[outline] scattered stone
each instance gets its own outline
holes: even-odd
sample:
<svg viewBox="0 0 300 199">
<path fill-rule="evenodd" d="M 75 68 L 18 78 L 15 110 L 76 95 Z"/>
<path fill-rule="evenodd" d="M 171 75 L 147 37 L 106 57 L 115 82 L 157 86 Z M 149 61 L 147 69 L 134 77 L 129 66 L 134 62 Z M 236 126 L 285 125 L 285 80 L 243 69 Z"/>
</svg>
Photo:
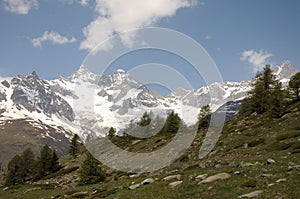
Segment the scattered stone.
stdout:
<svg viewBox="0 0 300 199">
<path fill-rule="evenodd" d="M 242 173 L 240 171 L 236 171 L 235 170 L 234 175 L 240 175 Z"/>
<path fill-rule="evenodd" d="M 178 181 L 182 179 L 180 178 L 183 177 L 179 174 L 175 175 L 168 176 L 162 179 L 164 181 L 168 181 L 173 179 L 177 179 Z"/>
<path fill-rule="evenodd" d="M 239 198 L 252 198 L 256 197 L 262 193 L 264 192 L 262 190 L 258 190 L 247 194 L 245 194 L 238 197 Z"/>
<path fill-rule="evenodd" d="M 140 177 L 140 174 L 132 174 L 134 175 L 129 175 L 130 178 L 133 178 Z"/>
<path fill-rule="evenodd" d="M 262 177 L 272 177 L 274 175 L 270 174 L 261 174 Z"/>
<path fill-rule="evenodd" d="M 269 171 L 267 169 L 263 168 L 262 168 L 260 172 L 262 174 L 267 173 Z"/>
<path fill-rule="evenodd" d="M 88 196 L 88 192 L 86 191 L 82 191 L 84 192 L 79 192 L 72 194 L 72 197 L 75 198 L 83 198 L 83 196 Z"/>
<path fill-rule="evenodd" d="M 6 191 L 10 188 L 8 187 L 6 187 L 2 190 L 5 191 Z"/>
<path fill-rule="evenodd" d="M 272 183 L 267 185 L 269 186 L 268 187 L 274 186 L 276 184 Z"/>
<path fill-rule="evenodd" d="M 212 190 L 214 187 L 213 186 L 209 186 L 208 189 L 208 190 Z"/>
<path fill-rule="evenodd" d="M 167 186 L 170 188 L 174 188 L 183 183 L 183 181 L 176 181 L 171 183 Z"/>
<path fill-rule="evenodd" d="M 279 179 L 275 182 L 277 183 L 284 182 L 288 180 L 285 178 L 281 178 L 283 179 Z"/>
<path fill-rule="evenodd" d="M 195 180 L 197 181 L 201 181 L 207 178 L 208 176 L 208 174 L 203 174 L 196 176 Z"/>
<path fill-rule="evenodd" d="M 146 180 L 142 181 L 141 185 L 147 185 L 154 182 L 154 179 L 152 178 L 147 178 L 149 179 L 144 179 Z"/>
<path fill-rule="evenodd" d="M 300 171 L 300 165 L 295 165 L 293 166 L 288 166 L 288 171 Z"/>
<path fill-rule="evenodd" d="M 276 163 L 276 161 L 270 158 L 268 159 L 267 160 L 267 164 L 272 164 Z"/>
<path fill-rule="evenodd" d="M 133 142 L 132 140 L 132 145 L 134 145 L 142 141 L 143 140 L 134 140 Z"/>
<path fill-rule="evenodd" d="M 37 188 L 33 188 L 25 190 L 24 193 L 27 193 L 32 191 L 41 190 L 41 187 L 35 187 Z"/>
<path fill-rule="evenodd" d="M 231 177 L 231 175 L 227 173 L 221 173 L 211 176 L 208 177 L 199 183 L 199 184 L 212 182 L 216 180 L 223 180 L 227 179 Z"/>
<path fill-rule="evenodd" d="M 238 165 L 233 162 L 231 162 L 231 164 L 230 162 L 228 166 L 231 167 L 238 167 Z"/>
<path fill-rule="evenodd" d="M 136 184 L 132 185 L 127 189 L 132 190 L 133 190 L 138 188 L 142 185 L 140 184 Z"/>
<path fill-rule="evenodd" d="M 252 163 L 247 163 L 241 162 L 241 165 L 240 163 L 241 167 L 246 167 L 253 166 L 260 165 L 262 164 L 258 162 Z"/>
</svg>

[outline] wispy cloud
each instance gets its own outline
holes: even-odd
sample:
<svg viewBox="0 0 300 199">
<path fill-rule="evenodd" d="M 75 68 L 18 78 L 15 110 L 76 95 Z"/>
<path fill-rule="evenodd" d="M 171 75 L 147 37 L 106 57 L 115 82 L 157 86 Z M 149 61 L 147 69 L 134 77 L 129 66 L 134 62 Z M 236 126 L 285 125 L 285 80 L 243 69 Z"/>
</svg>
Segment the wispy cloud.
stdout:
<svg viewBox="0 0 300 199">
<path fill-rule="evenodd" d="M 119 33 L 128 30 L 153 25 L 159 20 L 165 17 L 169 17 L 175 15 L 177 10 L 181 8 L 188 7 L 195 5 L 198 1 L 193 0 L 132 0 L 96 0 L 96 12 L 99 16 L 87 26 L 83 29 L 83 33 L 85 38 L 80 45 L 80 49 L 87 50 L 91 50 L 98 44 L 103 41 L 107 39 L 115 33 Z M 121 37 L 123 44 L 131 47 L 134 43 L 136 35 L 131 32 L 130 35 L 123 34 Z M 102 46 L 103 50 L 108 50 L 112 48 L 114 44 L 106 42 L 107 46 Z"/>
<path fill-rule="evenodd" d="M 246 61 L 250 63 L 253 67 L 253 71 L 256 72 L 262 69 L 267 63 L 269 58 L 274 56 L 266 51 L 262 50 L 257 51 L 253 50 L 247 50 L 249 51 L 244 51 L 241 55 L 240 60 L 242 61 Z"/>
<path fill-rule="evenodd" d="M 32 43 L 34 47 L 42 47 L 42 43 L 47 41 L 52 42 L 52 43 L 61 45 L 64 44 L 76 42 L 76 38 L 74 37 L 68 37 L 70 38 L 61 35 L 58 33 L 53 31 L 47 32 L 49 31 L 45 31 L 43 35 L 39 37 L 32 39 Z"/>
<path fill-rule="evenodd" d="M 4 4 L 4 9 L 13 13 L 24 15 L 28 14 L 30 10 L 39 8 L 38 7 L 38 3 L 39 4 L 38 0 L 3 0 Z"/>
<path fill-rule="evenodd" d="M 81 6 L 85 6 L 89 5 L 89 0 L 61 0 L 59 1 L 65 2 L 69 4 L 77 3 L 81 5 Z"/>
</svg>

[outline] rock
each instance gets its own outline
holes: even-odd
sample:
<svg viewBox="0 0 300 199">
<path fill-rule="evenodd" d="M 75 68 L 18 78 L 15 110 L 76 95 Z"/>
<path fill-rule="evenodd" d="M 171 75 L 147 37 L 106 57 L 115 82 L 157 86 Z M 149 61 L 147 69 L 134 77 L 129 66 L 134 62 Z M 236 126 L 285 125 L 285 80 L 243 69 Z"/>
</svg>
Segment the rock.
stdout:
<svg viewBox="0 0 300 199">
<path fill-rule="evenodd" d="M 130 178 L 133 178 L 140 177 L 140 174 L 132 174 L 134 175 L 129 175 Z"/>
<path fill-rule="evenodd" d="M 208 177 L 199 183 L 207 183 L 212 182 L 216 180 L 223 180 L 227 179 L 231 177 L 231 175 L 227 173 L 221 173 L 211 176 Z"/>
<path fill-rule="evenodd" d="M 231 164 L 230 162 L 228 166 L 231 167 L 238 167 L 238 165 L 233 162 L 231 162 Z"/>
<path fill-rule="evenodd" d="M 262 193 L 264 192 L 262 190 L 258 190 L 247 194 L 245 194 L 238 197 L 239 198 L 252 198 L 256 197 Z"/>
<path fill-rule="evenodd" d="M 134 140 L 133 142 L 132 140 L 132 145 L 134 145 L 142 141 L 143 140 Z"/>
<path fill-rule="evenodd" d="M 181 180 L 181 175 L 179 174 L 175 175 L 168 176 L 162 179 L 164 181 L 168 181 L 173 179 L 177 179 L 178 181 Z"/>
<path fill-rule="evenodd" d="M 269 186 L 268 187 L 274 186 L 276 184 L 272 183 L 267 185 Z"/>
<path fill-rule="evenodd" d="M 240 175 L 242 173 L 240 171 L 236 171 L 235 170 L 234 175 Z"/>
<path fill-rule="evenodd" d="M 272 177 L 274 175 L 270 174 L 261 174 L 262 177 Z"/>
<path fill-rule="evenodd" d="M 208 176 L 208 174 L 203 174 L 196 176 L 195 180 L 197 181 L 201 181 L 207 178 Z"/>
<path fill-rule="evenodd" d="M 260 172 L 261 174 L 269 172 L 268 171 L 268 170 L 264 168 L 262 168 Z"/>
<path fill-rule="evenodd" d="M 154 182 L 154 179 L 152 178 L 147 178 L 149 179 L 144 179 L 146 180 L 142 181 L 141 185 L 147 185 Z"/>
<path fill-rule="evenodd" d="M 284 182 L 288 180 L 285 178 L 281 179 L 279 179 L 275 182 L 277 183 Z"/>
<path fill-rule="evenodd" d="M 174 188 L 183 183 L 183 181 L 176 181 L 171 183 L 167 186 L 170 188 Z"/>
<path fill-rule="evenodd" d="M 268 159 L 267 160 L 267 164 L 272 164 L 276 163 L 276 161 L 270 158 Z"/>
<path fill-rule="evenodd" d="M 6 187 L 2 190 L 5 191 L 6 191 L 10 188 L 8 187 Z"/>
<path fill-rule="evenodd" d="M 132 185 L 127 189 L 132 190 L 133 190 L 138 188 L 142 185 L 140 184 L 136 184 Z"/>
<path fill-rule="evenodd" d="M 83 198 L 83 196 L 88 196 L 88 192 L 86 191 L 82 191 L 84 192 L 79 192 L 72 194 L 72 197 L 75 198 Z"/>
</svg>

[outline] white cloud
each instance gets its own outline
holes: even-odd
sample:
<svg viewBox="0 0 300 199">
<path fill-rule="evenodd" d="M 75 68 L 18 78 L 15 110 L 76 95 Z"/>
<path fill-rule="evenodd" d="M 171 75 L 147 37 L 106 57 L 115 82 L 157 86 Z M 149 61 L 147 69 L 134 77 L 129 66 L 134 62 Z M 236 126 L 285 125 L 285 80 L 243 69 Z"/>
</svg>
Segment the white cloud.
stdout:
<svg viewBox="0 0 300 199">
<path fill-rule="evenodd" d="M 25 15 L 28 14 L 31 9 L 37 9 L 38 7 L 38 0 L 4 0 L 4 9 L 13 13 Z"/>
<path fill-rule="evenodd" d="M 69 4 L 77 3 L 81 5 L 81 6 L 85 6 L 89 5 L 89 0 L 61 0 L 59 1 L 65 2 Z"/>
<path fill-rule="evenodd" d="M 60 45 L 70 43 L 76 42 L 76 38 L 74 37 L 70 37 L 70 38 L 63 36 L 56 32 L 52 31 L 48 32 L 49 31 L 45 31 L 43 35 L 39 37 L 32 39 L 32 43 L 34 47 L 42 47 L 42 42 L 50 41 L 51 42 L 55 44 L 59 44 Z"/>
<path fill-rule="evenodd" d="M 152 25 L 160 19 L 165 17 L 169 17 L 175 15 L 177 10 L 181 8 L 188 7 L 195 5 L 197 1 L 193 0 L 137 0 L 96 0 L 96 10 L 98 17 L 87 26 L 83 29 L 83 33 L 86 39 L 81 42 L 80 49 L 91 50 L 99 44 L 110 37 L 114 34 L 129 30 Z M 130 46 L 134 45 L 134 40 L 136 35 L 122 34 L 121 38 L 124 45 Z M 108 50 L 112 48 L 113 44 L 106 42 L 106 46 L 102 46 L 102 50 Z"/>
<path fill-rule="evenodd" d="M 268 58 L 272 57 L 273 55 L 263 50 L 258 51 L 252 50 L 247 50 L 249 51 L 244 51 L 241 55 L 240 60 L 243 61 L 248 61 L 253 67 L 254 72 L 256 72 L 262 69 L 267 64 Z"/>
</svg>

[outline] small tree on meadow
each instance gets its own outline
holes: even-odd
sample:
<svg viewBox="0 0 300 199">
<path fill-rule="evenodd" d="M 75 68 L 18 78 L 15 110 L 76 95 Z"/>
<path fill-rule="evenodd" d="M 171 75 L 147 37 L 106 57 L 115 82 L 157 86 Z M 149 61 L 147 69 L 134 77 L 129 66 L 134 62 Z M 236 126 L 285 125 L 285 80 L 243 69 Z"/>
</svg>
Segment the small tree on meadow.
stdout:
<svg viewBox="0 0 300 199">
<path fill-rule="evenodd" d="M 79 137 L 76 133 L 72 138 L 70 142 L 69 150 L 69 154 L 75 159 L 77 156 L 79 152 L 79 148 L 80 144 Z"/>
</svg>

